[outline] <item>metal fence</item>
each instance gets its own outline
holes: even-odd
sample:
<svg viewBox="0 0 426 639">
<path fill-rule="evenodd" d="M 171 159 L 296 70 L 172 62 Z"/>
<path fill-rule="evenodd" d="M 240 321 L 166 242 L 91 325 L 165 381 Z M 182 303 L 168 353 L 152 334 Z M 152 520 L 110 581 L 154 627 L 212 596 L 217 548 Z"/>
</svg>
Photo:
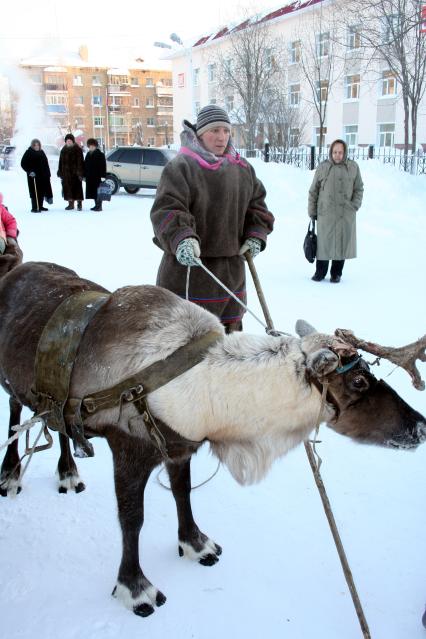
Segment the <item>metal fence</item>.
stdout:
<svg viewBox="0 0 426 639">
<path fill-rule="evenodd" d="M 308 170 L 314 170 L 322 160 L 328 159 L 328 149 L 323 149 L 320 154 L 318 147 L 308 146 L 293 148 L 287 148 L 273 147 L 266 144 L 264 148 L 251 150 L 242 149 L 238 150 L 242 157 L 248 158 L 258 158 L 268 162 L 282 163 Z M 426 154 L 419 150 L 414 154 L 404 154 L 403 150 L 392 148 L 376 148 L 371 145 L 366 147 L 348 148 L 348 158 L 357 161 L 377 160 L 385 164 L 390 164 L 403 171 L 413 174 L 426 175 Z"/>
</svg>

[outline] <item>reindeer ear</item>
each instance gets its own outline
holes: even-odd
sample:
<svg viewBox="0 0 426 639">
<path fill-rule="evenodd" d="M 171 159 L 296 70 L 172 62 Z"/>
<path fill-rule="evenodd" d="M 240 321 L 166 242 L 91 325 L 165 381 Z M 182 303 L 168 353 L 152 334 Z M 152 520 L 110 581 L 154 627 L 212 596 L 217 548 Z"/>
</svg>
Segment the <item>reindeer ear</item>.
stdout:
<svg viewBox="0 0 426 639">
<path fill-rule="evenodd" d="M 309 355 L 306 362 L 308 371 L 316 377 L 324 377 L 336 369 L 339 363 L 339 358 L 334 352 L 327 348 L 322 348 Z"/>
<path fill-rule="evenodd" d="M 296 332 L 299 336 L 300 337 L 304 337 L 318 332 L 316 330 L 314 327 L 304 320 L 299 319 L 296 323 L 295 328 Z"/>
</svg>

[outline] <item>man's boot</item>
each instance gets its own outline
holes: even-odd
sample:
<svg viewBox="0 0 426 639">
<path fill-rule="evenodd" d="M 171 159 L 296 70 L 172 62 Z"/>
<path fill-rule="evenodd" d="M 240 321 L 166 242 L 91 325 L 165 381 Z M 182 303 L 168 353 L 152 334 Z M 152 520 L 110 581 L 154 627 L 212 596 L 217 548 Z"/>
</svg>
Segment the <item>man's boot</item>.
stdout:
<svg viewBox="0 0 426 639">
<path fill-rule="evenodd" d="M 39 212 L 39 208 L 37 207 L 37 203 L 35 198 L 31 198 L 32 207 L 31 212 Z"/>
<path fill-rule="evenodd" d="M 80 200 L 78 201 L 77 202 L 77 209 L 78 211 L 82 211 L 82 201 Z"/>
<path fill-rule="evenodd" d="M 74 210 L 74 200 L 70 200 L 67 207 L 66 206 L 65 210 Z"/>
</svg>

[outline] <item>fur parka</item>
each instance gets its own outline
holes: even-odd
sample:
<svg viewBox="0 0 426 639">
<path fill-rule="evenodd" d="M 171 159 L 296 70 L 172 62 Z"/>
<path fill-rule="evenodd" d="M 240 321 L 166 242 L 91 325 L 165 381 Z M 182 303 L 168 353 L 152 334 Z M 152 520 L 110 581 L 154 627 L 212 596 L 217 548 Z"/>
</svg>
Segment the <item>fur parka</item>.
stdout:
<svg viewBox="0 0 426 639">
<path fill-rule="evenodd" d="M 71 146 L 64 145 L 60 153 L 57 176 L 62 179 L 63 197 L 66 201 L 76 200 L 83 200 L 82 180 L 84 176 L 84 165 L 83 152 L 80 146 L 75 143 Z"/>
</svg>

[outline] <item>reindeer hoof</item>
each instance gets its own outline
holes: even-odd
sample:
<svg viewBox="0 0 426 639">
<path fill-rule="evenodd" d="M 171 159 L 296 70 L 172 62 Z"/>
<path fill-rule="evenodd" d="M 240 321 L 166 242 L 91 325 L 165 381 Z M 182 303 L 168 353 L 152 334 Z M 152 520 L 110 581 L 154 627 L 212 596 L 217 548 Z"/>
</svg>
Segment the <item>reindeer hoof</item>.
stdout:
<svg viewBox="0 0 426 639">
<path fill-rule="evenodd" d="M 17 482 L 20 481 L 9 477 L 3 477 L 0 481 L 0 496 L 5 497 L 14 497 L 20 493 L 22 489 L 21 485 Z"/>
<path fill-rule="evenodd" d="M 199 560 L 199 564 L 206 566 L 212 566 L 218 562 L 219 560 L 218 556 L 214 554 L 208 554 Z"/>
<path fill-rule="evenodd" d="M 83 482 L 79 482 L 75 488 L 75 493 L 79 493 L 85 490 L 86 486 L 85 485 Z"/>
<path fill-rule="evenodd" d="M 145 603 L 143 603 L 138 606 L 134 607 L 133 612 L 137 615 L 142 617 L 146 617 L 154 613 L 154 609 L 152 605 Z"/>
<path fill-rule="evenodd" d="M 199 533 L 199 538 L 191 543 L 182 541 L 180 540 L 178 548 L 179 556 L 182 557 L 184 556 L 205 566 L 212 566 L 219 561 L 219 557 L 222 553 L 222 548 L 212 540 L 202 533 Z"/>
<path fill-rule="evenodd" d="M 82 492 L 86 488 L 84 483 L 81 480 L 78 474 L 68 474 L 59 479 L 58 493 L 65 494 L 69 491 L 74 490 L 76 494 Z"/>
</svg>

